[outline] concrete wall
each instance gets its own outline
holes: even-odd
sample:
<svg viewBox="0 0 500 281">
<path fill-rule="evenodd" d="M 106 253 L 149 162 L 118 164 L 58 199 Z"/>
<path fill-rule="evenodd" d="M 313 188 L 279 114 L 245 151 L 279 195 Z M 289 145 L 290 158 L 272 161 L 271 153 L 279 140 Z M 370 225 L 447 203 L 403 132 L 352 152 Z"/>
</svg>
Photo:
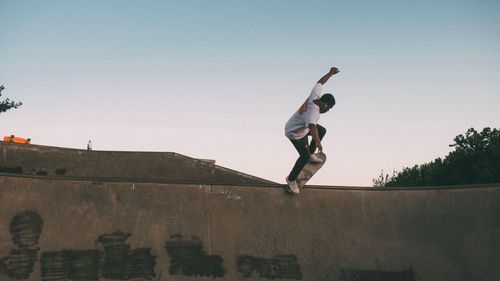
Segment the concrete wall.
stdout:
<svg viewBox="0 0 500 281">
<path fill-rule="evenodd" d="M 0 280 L 182 280 L 339 280 L 343 281 L 366 280 L 420 280 L 431 281 L 500 280 L 500 186 L 447 189 L 409 190 L 338 189 L 322 188 L 305 189 L 299 196 L 286 195 L 280 187 L 172 184 L 56 179 L 6 175 L 0 175 Z"/>
<path fill-rule="evenodd" d="M 275 184 L 270 181 L 222 167 L 214 164 L 215 161 L 200 160 L 172 152 L 138 152 L 116 151 L 92 151 L 55 147 L 19 144 L 0 141 L 0 172 L 5 172 L 29 175 L 42 175 L 64 177 L 141 180 L 154 181 L 190 182 L 216 184 Z"/>
</svg>

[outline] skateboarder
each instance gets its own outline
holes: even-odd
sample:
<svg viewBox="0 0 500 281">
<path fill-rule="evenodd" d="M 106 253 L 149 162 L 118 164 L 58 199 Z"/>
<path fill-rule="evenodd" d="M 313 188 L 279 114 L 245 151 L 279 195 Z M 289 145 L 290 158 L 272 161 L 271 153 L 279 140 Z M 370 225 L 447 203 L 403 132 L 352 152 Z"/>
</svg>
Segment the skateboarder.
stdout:
<svg viewBox="0 0 500 281">
<path fill-rule="evenodd" d="M 310 95 L 299 109 L 291 117 L 286 124 L 285 129 L 285 135 L 292 143 L 295 148 L 299 153 L 299 157 L 286 180 L 290 190 L 296 194 L 300 193 L 296 180 L 299 174 L 308 161 L 317 163 L 323 161 L 313 154 L 317 147 L 320 153 L 323 149 L 321 141 L 326 132 L 325 128 L 317 124 L 321 114 L 328 112 L 335 104 L 335 100 L 332 94 L 325 94 L 321 96 L 322 87 L 331 77 L 339 72 L 338 68 L 332 67 L 329 72 L 322 77 L 313 88 Z M 312 136 L 311 144 L 308 144 L 308 135 Z"/>
</svg>

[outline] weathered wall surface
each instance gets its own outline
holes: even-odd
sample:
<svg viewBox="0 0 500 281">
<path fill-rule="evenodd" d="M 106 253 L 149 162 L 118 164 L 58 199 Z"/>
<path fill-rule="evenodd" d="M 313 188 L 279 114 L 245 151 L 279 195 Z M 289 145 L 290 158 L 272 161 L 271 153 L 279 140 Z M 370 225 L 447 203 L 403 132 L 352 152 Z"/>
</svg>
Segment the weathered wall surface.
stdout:
<svg viewBox="0 0 500 281">
<path fill-rule="evenodd" d="M 0 172 L 4 172 L 31 175 L 90 178 L 160 181 L 187 182 L 218 184 L 275 184 L 270 181 L 239 172 L 216 165 L 211 161 L 196 159 L 172 152 L 138 152 L 116 151 L 92 151 L 55 147 L 19 144 L 0 141 Z"/>
<path fill-rule="evenodd" d="M 282 189 L 274 187 L 104 182 L 12 176 L 0 175 L 0 280 L 272 280 L 426 280 L 431 281 L 454 280 L 500 280 L 500 186 L 448 189 L 413 190 L 307 189 L 298 196 L 285 195 Z"/>
</svg>

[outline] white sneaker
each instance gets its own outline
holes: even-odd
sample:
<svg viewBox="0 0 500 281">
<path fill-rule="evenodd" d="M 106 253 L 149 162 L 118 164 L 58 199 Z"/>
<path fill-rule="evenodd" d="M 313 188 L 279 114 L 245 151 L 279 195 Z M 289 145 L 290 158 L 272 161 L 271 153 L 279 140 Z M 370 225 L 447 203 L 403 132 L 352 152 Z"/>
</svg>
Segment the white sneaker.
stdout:
<svg viewBox="0 0 500 281">
<path fill-rule="evenodd" d="M 324 161 L 318 157 L 314 154 L 311 154 L 309 160 L 309 162 L 314 163 L 321 163 Z"/>
<path fill-rule="evenodd" d="M 289 182 L 288 177 L 286 177 L 286 181 L 288 185 L 288 190 L 293 193 L 295 194 L 299 194 L 300 192 L 300 190 L 299 190 L 297 182 L 294 180 L 295 181 L 290 181 Z"/>
</svg>

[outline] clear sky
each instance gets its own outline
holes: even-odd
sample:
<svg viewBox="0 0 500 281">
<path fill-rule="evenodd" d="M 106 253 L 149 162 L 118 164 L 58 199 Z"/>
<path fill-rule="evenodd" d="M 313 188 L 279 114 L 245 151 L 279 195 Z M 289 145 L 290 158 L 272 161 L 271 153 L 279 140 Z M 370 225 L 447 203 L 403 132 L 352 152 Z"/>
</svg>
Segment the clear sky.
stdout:
<svg viewBox="0 0 500 281">
<path fill-rule="evenodd" d="M 117 1 L 0 1 L 0 83 L 5 85 L 4 96 L 24 103 L 22 107 L 0 114 L 0 134 L 30 137 L 35 144 L 76 148 L 84 148 L 91 139 L 95 150 L 170 151 L 197 158 L 215 159 L 219 165 L 282 183 L 298 155 L 283 133 L 284 124 L 307 96 L 317 80 L 335 65 L 342 71 L 325 85 L 324 90 L 334 94 L 338 104 L 329 112 L 321 116 L 320 123 L 328 130 L 322 146 L 329 159 L 320 172 L 311 180 L 312 184 L 370 186 L 382 169 L 389 172 L 445 156 L 454 137 L 470 128 L 500 127 L 500 1 L 462 0 L 404 1 L 277 1 L 271 0 L 233 1 Z"/>
</svg>

